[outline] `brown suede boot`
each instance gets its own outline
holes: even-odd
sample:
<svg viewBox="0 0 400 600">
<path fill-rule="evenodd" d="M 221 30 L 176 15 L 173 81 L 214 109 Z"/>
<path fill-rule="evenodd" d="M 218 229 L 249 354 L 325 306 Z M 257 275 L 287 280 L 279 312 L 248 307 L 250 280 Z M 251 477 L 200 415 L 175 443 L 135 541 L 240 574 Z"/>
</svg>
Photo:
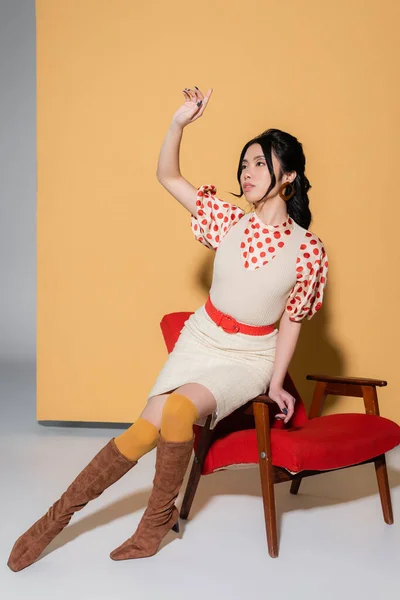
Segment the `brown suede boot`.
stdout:
<svg viewBox="0 0 400 600">
<path fill-rule="evenodd" d="M 82 509 L 89 501 L 97 497 L 108 487 L 114 483 L 133 467 L 138 461 L 132 461 L 121 454 L 112 438 L 98 453 L 76 478 L 73 482 L 57 501 L 51 506 L 46 514 L 36 522 L 15 542 L 7 564 L 14 571 L 19 571 L 33 563 L 58 533 L 64 529 L 75 512 Z"/>
<path fill-rule="evenodd" d="M 156 470 L 153 482 L 153 489 L 146 509 L 135 533 L 121 545 L 110 553 L 110 557 L 114 560 L 122 560 L 147 557 L 155 554 L 162 540 L 171 528 L 179 533 L 179 512 L 174 503 L 179 493 L 193 449 L 194 437 L 190 440 L 185 442 L 168 442 L 160 435 L 158 440 L 156 462 Z"/>
</svg>

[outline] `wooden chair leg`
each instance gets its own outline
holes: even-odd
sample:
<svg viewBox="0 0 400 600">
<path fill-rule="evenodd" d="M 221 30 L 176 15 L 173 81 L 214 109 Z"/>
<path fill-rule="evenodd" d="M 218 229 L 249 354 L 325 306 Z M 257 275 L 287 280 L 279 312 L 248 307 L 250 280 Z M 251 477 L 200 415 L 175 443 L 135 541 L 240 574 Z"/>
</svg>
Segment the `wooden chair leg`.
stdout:
<svg viewBox="0 0 400 600">
<path fill-rule="evenodd" d="M 394 521 L 392 507 L 390 490 L 387 471 L 386 459 L 384 454 L 376 458 L 374 462 L 382 508 L 384 519 L 387 524 L 393 524 Z"/>
<path fill-rule="evenodd" d="M 257 436 L 258 454 L 262 491 L 266 529 L 268 547 L 269 555 L 273 558 L 278 557 L 278 545 L 276 515 L 274 489 L 274 478 L 273 467 L 271 459 L 270 427 L 268 406 L 259 402 L 254 402 L 254 412 Z"/>
<path fill-rule="evenodd" d="M 201 475 L 202 466 L 198 462 L 193 462 L 191 471 L 188 482 L 180 512 L 180 518 L 186 520 L 188 517 L 191 508 Z M 196 461 L 196 455 L 194 460 Z"/>
<path fill-rule="evenodd" d="M 180 513 L 180 518 L 187 520 L 199 482 L 205 458 L 212 442 L 213 434 L 213 430 L 210 430 L 210 425 L 212 416 L 210 414 L 203 428 L 195 456 L 181 508 Z"/>
<path fill-rule="evenodd" d="M 290 488 L 290 493 L 295 495 L 299 492 L 298 491 L 303 478 L 299 477 L 297 478 L 292 480 Z"/>
</svg>

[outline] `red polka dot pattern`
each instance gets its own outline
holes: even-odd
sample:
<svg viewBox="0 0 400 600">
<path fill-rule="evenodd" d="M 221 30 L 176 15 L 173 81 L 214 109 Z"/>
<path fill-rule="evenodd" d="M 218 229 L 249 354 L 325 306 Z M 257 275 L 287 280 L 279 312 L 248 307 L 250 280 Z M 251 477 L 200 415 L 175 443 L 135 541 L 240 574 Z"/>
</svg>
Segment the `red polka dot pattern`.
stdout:
<svg viewBox="0 0 400 600">
<path fill-rule="evenodd" d="M 301 244 L 296 262 L 296 282 L 289 295 L 286 305 L 285 310 L 290 316 L 290 320 L 296 322 L 300 322 L 304 319 L 310 320 L 322 307 L 323 296 L 327 281 L 328 267 L 328 257 L 325 249 L 322 240 L 313 233 L 308 231 L 305 236 L 306 242 Z"/>
<path fill-rule="evenodd" d="M 197 211 L 197 216 L 191 216 L 191 227 L 196 239 L 208 248 L 216 250 L 229 229 L 241 219 L 245 213 L 240 207 L 223 201 L 216 197 L 216 186 L 212 185 L 203 185 L 198 189 L 196 205 Z"/>
<path fill-rule="evenodd" d="M 300 322 L 305 318 L 309 320 L 321 309 L 324 291 L 327 282 L 328 264 L 328 258 L 322 240 L 311 232 L 307 230 L 304 241 L 300 246 L 296 261 L 296 282 L 288 296 L 285 308 L 291 321 Z M 196 204 L 197 216 L 191 216 L 191 226 L 196 239 L 208 248 L 216 250 L 223 238 L 232 226 L 236 224 L 246 214 L 240 207 L 221 200 L 216 197 L 216 187 L 212 185 L 204 185 L 198 188 Z M 294 228 L 294 221 L 289 217 L 282 223 L 275 225 L 265 225 L 254 212 L 249 219 L 240 244 L 240 251 L 244 269 L 254 271 L 265 266 L 275 258 L 281 249 L 285 247 L 285 242 L 291 234 Z"/>
<path fill-rule="evenodd" d="M 197 217 L 192 216 L 192 229 L 196 239 L 209 248 L 216 250 L 220 242 L 231 226 L 238 222 L 245 214 L 241 208 L 220 200 L 216 196 L 216 187 L 212 185 L 204 185 L 197 189 Z M 283 248 L 294 227 L 292 219 L 288 217 L 283 223 L 275 225 L 265 225 L 255 213 L 249 218 L 248 226 L 244 231 L 244 235 L 240 245 L 243 264 L 244 268 L 249 270 L 254 271 L 266 265 L 274 259 L 279 251 Z"/>
<path fill-rule="evenodd" d="M 276 256 L 280 249 L 285 247 L 285 242 L 292 232 L 294 227 L 292 219 L 289 216 L 283 223 L 274 225 L 265 225 L 255 212 L 248 220 L 249 226 L 244 231 L 245 238 L 240 247 L 245 250 L 242 254 L 242 258 L 245 269 L 253 271 L 263 267 L 272 261 Z M 249 252 L 252 257 L 250 262 L 246 259 Z"/>
</svg>

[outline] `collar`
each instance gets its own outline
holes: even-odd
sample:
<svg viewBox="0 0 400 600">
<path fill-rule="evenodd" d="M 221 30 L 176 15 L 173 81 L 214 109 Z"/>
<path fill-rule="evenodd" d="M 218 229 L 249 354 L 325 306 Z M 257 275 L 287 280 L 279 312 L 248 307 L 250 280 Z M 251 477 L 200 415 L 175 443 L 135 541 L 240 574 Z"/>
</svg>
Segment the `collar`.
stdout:
<svg viewBox="0 0 400 600">
<path fill-rule="evenodd" d="M 268 225 L 262 222 L 261 220 L 254 211 L 249 221 L 253 229 L 257 229 L 262 228 L 268 231 L 278 231 L 283 229 L 292 231 L 294 228 L 294 223 L 292 218 L 288 216 L 281 222 L 277 224 L 270 224 Z"/>
</svg>

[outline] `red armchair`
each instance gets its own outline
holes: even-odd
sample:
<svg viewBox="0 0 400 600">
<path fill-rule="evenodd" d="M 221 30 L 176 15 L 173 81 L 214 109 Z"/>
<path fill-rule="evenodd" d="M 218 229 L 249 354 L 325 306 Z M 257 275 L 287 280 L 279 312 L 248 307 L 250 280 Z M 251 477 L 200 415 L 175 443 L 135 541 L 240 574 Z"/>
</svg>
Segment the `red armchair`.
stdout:
<svg viewBox="0 0 400 600">
<path fill-rule="evenodd" d="M 296 398 L 295 413 L 287 425 L 273 417 L 280 409 L 267 395 L 258 396 L 220 421 L 213 430 L 210 429 L 211 415 L 207 420 L 204 427 L 194 425 L 195 441 L 194 445 L 195 455 L 180 514 L 182 519 L 187 519 L 201 475 L 205 475 L 228 468 L 233 465 L 258 464 L 260 472 L 268 548 L 271 557 L 278 557 L 278 546 L 274 491 L 274 483 L 292 480 L 290 492 L 296 495 L 303 478 L 331 470 L 336 470 L 374 462 L 384 519 L 387 524 L 393 524 L 393 517 L 385 454 L 400 443 L 400 427 L 392 421 L 379 415 L 377 387 L 386 386 L 387 381 L 349 377 L 333 377 L 322 375 L 307 375 L 307 379 L 317 381 L 308 417 L 301 398 L 288 372 L 283 387 Z M 320 417 L 325 399 L 329 395 L 363 397 L 366 414 L 338 414 Z M 171 352 L 187 319 L 192 312 L 179 312 L 165 315 L 160 323 L 167 349 Z"/>
</svg>

